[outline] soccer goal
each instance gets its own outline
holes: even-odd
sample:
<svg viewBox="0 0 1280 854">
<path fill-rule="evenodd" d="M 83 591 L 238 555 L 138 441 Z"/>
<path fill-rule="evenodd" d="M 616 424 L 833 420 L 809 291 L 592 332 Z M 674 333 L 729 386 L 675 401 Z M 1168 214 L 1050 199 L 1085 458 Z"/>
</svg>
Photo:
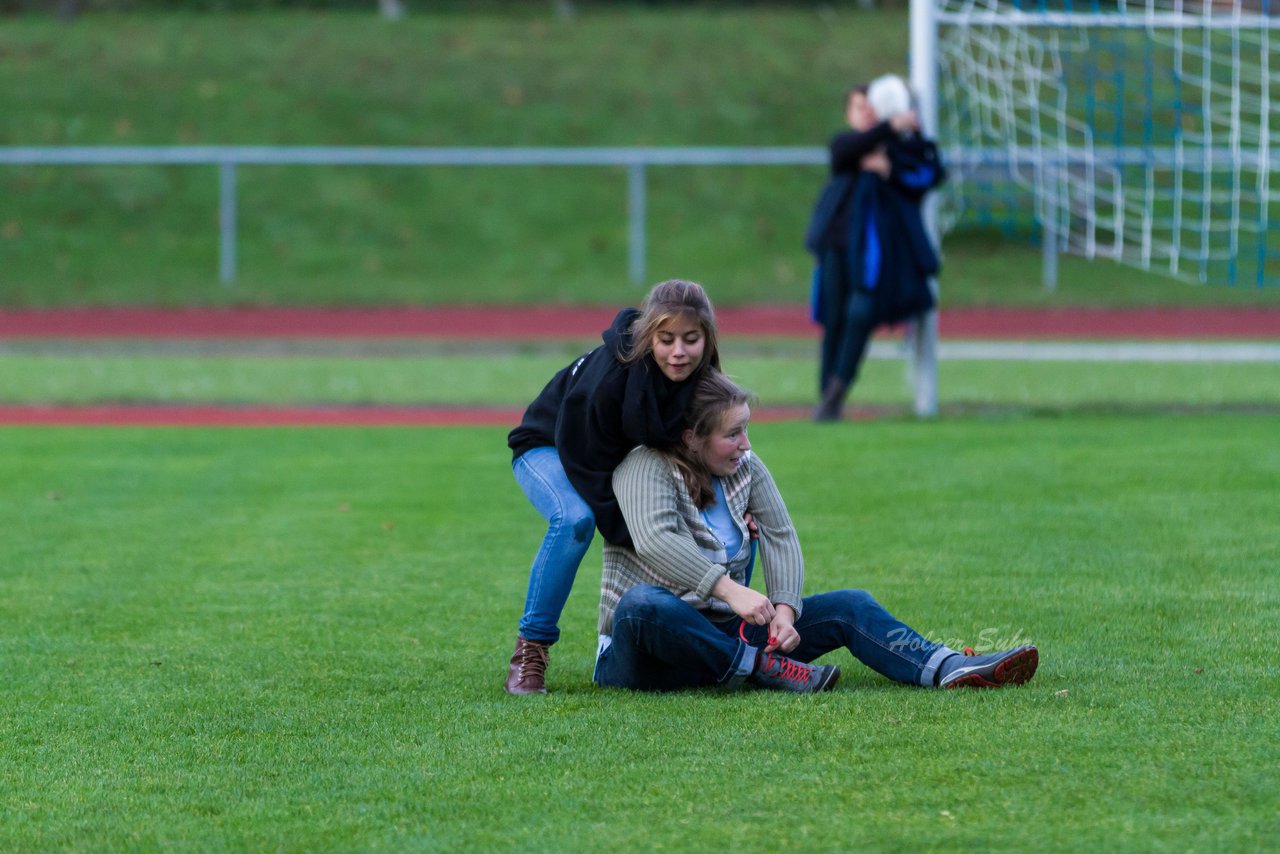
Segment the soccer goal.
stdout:
<svg viewBox="0 0 1280 854">
<path fill-rule="evenodd" d="M 1058 252 L 1114 261 L 1196 283 L 1258 287 L 1280 284 L 1280 209 L 1280 191 L 1271 174 L 1280 161 L 1280 119 L 1273 118 L 1273 100 L 1280 97 L 1280 0 L 1024 0 L 912 0 L 912 81 L 921 99 L 922 119 L 946 151 L 951 178 L 934 214 L 940 233 L 963 223 L 985 223 L 1039 233 L 1044 246 L 1046 287 L 1055 285 Z"/>
</svg>

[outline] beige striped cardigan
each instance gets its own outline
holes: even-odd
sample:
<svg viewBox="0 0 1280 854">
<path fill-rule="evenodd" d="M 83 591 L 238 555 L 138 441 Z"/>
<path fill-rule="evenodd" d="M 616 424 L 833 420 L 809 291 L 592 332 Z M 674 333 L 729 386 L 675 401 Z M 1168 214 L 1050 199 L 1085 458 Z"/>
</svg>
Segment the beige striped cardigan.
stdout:
<svg viewBox="0 0 1280 854">
<path fill-rule="evenodd" d="M 598 627 L 600 635 L 611 635 L 613 612 L 623 592 L 640 583 L 664 586 L 717 621 L 735 616 L 726 603 L 709 595 L 714 584 L 725 572 L 742 584 L 750 559 L 750 543 L 743 516 L 750 511 L 759 529 L 759 547 L 766 593 L 774 604 L 789 604 L 799 616 L 802 601 L 803 559 L 795 528 L 769 471 L 753 452 L 745 454 L 737 472 L 721 481 L 731 514 L 742 534 L 742 546 L 737 555 L 726 556 L 724 547 L 714 536 L 689 495 L 681 473 L 666 455 L 646 447 L 634 448 L 613 473 L 613 488 L 634 543 L 634 549 L 605 543 L 603 553 L 603 575 Z"/>
</svg>

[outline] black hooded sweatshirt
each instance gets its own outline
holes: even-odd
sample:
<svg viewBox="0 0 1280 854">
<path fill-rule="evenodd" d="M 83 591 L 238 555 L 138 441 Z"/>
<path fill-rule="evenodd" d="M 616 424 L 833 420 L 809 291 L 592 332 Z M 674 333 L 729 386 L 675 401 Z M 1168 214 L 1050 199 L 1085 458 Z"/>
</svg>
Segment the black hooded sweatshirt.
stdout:
<svg viewBox="0 0 1280 854">
<path fill-rule="evenodd" d="M 520 424 L 507 435 L 514 460 L 535 447 L 556 447 L 569 480 L 594 513 L 597 528 L 608 542 L 630 548 L 633 544 L 612 488 L 612 472 L 632 448 L 642 444 L 661 449 L 680 441 L 685 412 L 703 368 L 699 367 L 686 381 L 674 382 L 667 378 L 650 356 L 628 364 L 621 361 L 630 344 L 630 326 L 640 313 L 636 308 L 622 309 L 602 336 L 604 343 L 558 372 L 526 410 Z"/>
</svg>

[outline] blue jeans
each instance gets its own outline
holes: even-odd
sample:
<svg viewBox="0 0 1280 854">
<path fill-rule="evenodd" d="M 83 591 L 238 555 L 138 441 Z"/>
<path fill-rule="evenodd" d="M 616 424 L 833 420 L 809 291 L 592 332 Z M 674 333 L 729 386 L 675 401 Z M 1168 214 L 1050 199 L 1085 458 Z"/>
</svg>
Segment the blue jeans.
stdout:
<svg viewBox="0 0 1280 854">
<path fill-rule="evenodd" d="M 577 570 L 591 542 L 596 527 L 593 512 L 570 484 L 555 447 L 539 447 L 526 452 L 512 462 L 515 479 L 536 510 L 548 521 L 548 528 L 531 567 L 524 612 L 519 624 L 519 634 L 527 639 L 547 644 L 554 644 L 559 637 L 558 620 L 569 596 Z"/>
<path fill-rule="evenodd" d="M 722 685 L 734 687 L 753 672 L 757 649 L 767 644 L 768 626 L 745 625 L 738 617 L 716 623 L 663 587 L 637 584 L 621 597 L 614 614 L 611 644 L 598 657 L 593 680 L 600 686 L 655 691 Z M 931 686 L 941 660 L 956 652 L 939 643 L 931 643 L 891 615 L 866 591 L 845 589 L 804 598 L 801 617 L 795 623 L 802 642 L 787 656 L 806 663 L 842 646 L 875 671 L 896 682 Z M 747 639 L 745 644 L 739 636 L 740 626 Z"/>
</svg>

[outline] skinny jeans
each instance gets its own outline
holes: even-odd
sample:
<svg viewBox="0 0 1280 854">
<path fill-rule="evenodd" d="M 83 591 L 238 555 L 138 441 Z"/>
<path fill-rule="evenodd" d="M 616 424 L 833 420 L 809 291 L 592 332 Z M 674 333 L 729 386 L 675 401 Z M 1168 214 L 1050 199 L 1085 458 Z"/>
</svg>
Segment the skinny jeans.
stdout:
<svg viewBox="0 0 1280 854">
<path fill-rule="evenodd" d="M 533 506 L 547 521 L 548 527 L 531 566 L 524 611 L 519 623 L 519 634 L 527 639 L 550 645 L 559 639 L 558 621 L 569 596 L 579 566 L 593 538 L 595 527 L 594 513 L 569 481 L 556 449 L 548 446 L 531 449 L 514 460 L 513 471 L 516 481 Z"/>
</svg>

